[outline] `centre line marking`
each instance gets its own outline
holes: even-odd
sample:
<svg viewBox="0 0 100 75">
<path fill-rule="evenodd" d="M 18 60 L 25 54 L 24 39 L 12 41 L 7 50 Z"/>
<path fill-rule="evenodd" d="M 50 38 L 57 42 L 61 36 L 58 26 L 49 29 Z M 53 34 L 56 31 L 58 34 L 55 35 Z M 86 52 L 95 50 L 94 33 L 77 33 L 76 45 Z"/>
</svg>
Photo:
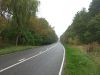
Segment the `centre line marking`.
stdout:
<svg viewBox="0 0 100 75">
<path fill-rule="evenodd" d="M 22 63 L 24 63 L 24 62 L 34 58 L 44 53 L 45 53 L 55 47 L 57 44 L 51 47 L 46 49 L 46 50 L 35 55 L 26 59 L 23 59 L 19 62 L 10 66 L 0 70 L 0 73 L 7 70 L 16 66 Z"/>
</svg>

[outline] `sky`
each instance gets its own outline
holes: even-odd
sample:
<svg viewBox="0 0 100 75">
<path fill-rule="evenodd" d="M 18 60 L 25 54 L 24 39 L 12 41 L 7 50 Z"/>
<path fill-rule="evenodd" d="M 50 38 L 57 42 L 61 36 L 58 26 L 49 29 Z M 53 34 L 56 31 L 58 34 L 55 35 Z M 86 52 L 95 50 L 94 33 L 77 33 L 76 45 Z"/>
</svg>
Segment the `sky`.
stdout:
<svg viewBox="0 0 100 75">
<path fill-rule="evenodd" d="M 38 13 L 37 12 L 38 17 L 41 17 L 46 19 L 52 27 L 54 27 L 55 30 L 57 35 L 60 36 L 63 34 L 68 27 L 70 24 L 71 26 L 71 24 L 76 13 L 82 9 L 82 8 L 86 8 L 88 10 L 90 3 L 92 0 L 39 0 L 40 2 Z"/>
</svg>

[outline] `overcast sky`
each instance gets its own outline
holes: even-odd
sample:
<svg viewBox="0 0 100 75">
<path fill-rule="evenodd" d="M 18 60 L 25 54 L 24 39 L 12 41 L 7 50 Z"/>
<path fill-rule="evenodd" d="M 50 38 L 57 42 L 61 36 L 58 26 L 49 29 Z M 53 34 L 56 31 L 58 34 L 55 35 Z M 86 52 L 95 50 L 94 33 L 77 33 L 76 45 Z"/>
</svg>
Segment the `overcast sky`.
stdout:
<svg viewBox="0 0 100 75">
<path fill-rule="evenodd" d="M 49 23 L 51 25 L 56 28 L 55 29 L 55 30 L 58 36 L 62 35 L 64 31 L 68 28 L 69 25 L 71 25 L 73 18 L 77 12 L 81 10 L 83 8 L 84 8 L 88 9 L 89 5 L 92 0 L 39 0 L 40 2 L 39 10 L 38 15 L 40 17 L 46 18 L 46 19 Z"/>
</svg>

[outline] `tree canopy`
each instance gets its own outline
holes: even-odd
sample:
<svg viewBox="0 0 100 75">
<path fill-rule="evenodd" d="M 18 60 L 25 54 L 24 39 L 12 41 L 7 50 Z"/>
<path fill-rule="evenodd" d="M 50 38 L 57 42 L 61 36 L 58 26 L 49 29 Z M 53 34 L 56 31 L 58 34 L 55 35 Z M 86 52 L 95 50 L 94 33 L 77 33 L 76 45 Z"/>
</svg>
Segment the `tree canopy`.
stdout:
<svg viewBox="0 0 100 75">
<path fill-rule="evenodd" d="M 40 45 L 49 44 L 53 43 L 57 41 L 57 36 L 53 28 L 49 25 L 48 21 L 44 18 L 38 18 L 36 15 L 36 14 L 38 10 L 38 5 L 41 3 L 37 0 L 0 0 L 0 37 L 3 37 L 1 38 L 0 39 L 0 40 L 4 40 L 6 44 L 7 43 L 11 42 L 9 43 L 14 44 L 17 46 L 18 45 Z"/>
<path fill-rule="evenodd" d="M 64 43 L 67 42 L 68 43 L 75 42 L 79 44 L 81 43 L 82 44 L 90 44 L 95 42 L 100 43 L 100 7 L 99 9 L 100 5 L 100 0 L 93 0 L 90 5 L 88 13 L 85 9 L 80 10 L 82 11 L 77 12 L 77 13 L 74 18 L 74 19 L 71 25 L 61 37 L 61 39 Z"/>
<path fill-rule="evenodd" d="M 96 14 L 100 13 L 100 0 L 92 0 L 91 5 L 90 3 L 89 13 L 93 18 Z"/>
</svg>

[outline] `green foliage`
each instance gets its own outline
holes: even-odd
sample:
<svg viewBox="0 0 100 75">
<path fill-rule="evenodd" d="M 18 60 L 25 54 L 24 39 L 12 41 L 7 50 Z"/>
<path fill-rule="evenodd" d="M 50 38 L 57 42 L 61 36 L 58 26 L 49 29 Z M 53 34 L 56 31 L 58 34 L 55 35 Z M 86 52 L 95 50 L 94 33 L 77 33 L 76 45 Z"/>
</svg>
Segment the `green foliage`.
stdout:
<svg viewBox="0 0 100 75">
<path fill-rule="evenodd" d="M 53 43 L 57 41 L 57 35 L 56 35 L 54 30 L 53 29 L 49 24 L 44 18 L 32 18 L 31 21 L 31 27 L 30 25 L 31 30 L 35 35 L 34 34 L 35 43 L 41 45 L 49 44 Z"/>
<path fill-rule="evenodd" d="M 75 18 L 74 19 L 72 24 L 73 28 L 74 33 L 75 31 L 76 36 L 78 36 L 78 37 L 82 43 L 86 43 L 86 41 L 87 41 L 85 36 L 84 35 L 87 30 L 87 24 L 89 20 L 89 18 L 88 14 L 84 8 L 83 10 L 77 13 Z"/>
<path fill-rule="evenodd" d="M 64 35 L 64 38 L 68 40 L 67 41 L 71 42 L 70 41 L 70 40 L 74 42 L 75 41 L 77 41 L 77 44 L 80 43 L 78 41 L 80 41 L 82 43 L 86 43 L 87 42 L 86 38 L 85 33 L 87 30 L 87 24 L 89 20 L 89 18 L 88 14 L 85 9 L 83 9 L 75 15 L 73 22 L 71 25 L 67 30 Z"/>
<path fill-rule="evenodd" d="M 100 13 L 100 0 L 92 0 L 91 5 L 90 3 L 89 14 L 93 17 L 99 13 Z"/>
<path fill-rule="evenodd" d="M 17 31 L 15 32 L 17 32 L 16 37 L 16 46 L 18 44 L 21 39 L 20 39 L 23 35 L 23 37 L 26 36 L 28 36 L 24 34 L 26 30 L 27 31 L 30 33 L 27 34 L 29 34 L 31 33 L 27 30 L 28 25 L 27 27 L 28 24 L 29 26 L 29 20 L 31 16 L 35 16 L 37 8 L 38 4 L 37 6 L 37 1 L 33 0 L 12 0 L 11 3 L 11 7 L 13 14 L 12 20 L 13 18 L 12 23 L 14 26 L 15 26 Z"/>
<path fill-rule="evenodd" d="M 96 42 L 100 43 L 100 14 L 97 15 L 89 21 L 87 33 L 88 38 L 87 36 L 88 42 Z"/>
<path fill-rule="evenodd" d="M 68 43 L 69 43 L 76 40 L 78 39 L 80 43 L 85 44 L 92 44 L 94 42 L 100 43 L 100 7 L 99 9 L 100 5 L 100 1 L 98 0 L 93 0 L 91 4 L 88 12 L 84 11 L 86 10 L 84 9 L 76 14 L 74 18 L 73 23 L 71 25 L 62 36 L 61 39 L 62 40 L 64 41 L 62 42 L 66 42 L 66 38 Z M 71 39 L 71 41 L 68 40 Z M 77 39 L 76 38 L 77 36 Z"/>
<path fill-rule="evenodd" d="M 6 19 L 0 16 L 0 33 L 6 28 L 8 23 Z"/>
<path fill-rule="evenodd" d="M 49 24 L 46 19 L 42 18 L 38 18 L 36 17 L 36 13 L 38 10 L 39 1 L 37 0 L 0 0 L 0 41 L 3 40 L 4 40 L 5 43 L 16 44 L 16 46 L 19 45 L 40 45 L 49 44 L 53 43 L 57 41 L 57 37 L 54 30 L 53 29 Z"/>
</svg>

